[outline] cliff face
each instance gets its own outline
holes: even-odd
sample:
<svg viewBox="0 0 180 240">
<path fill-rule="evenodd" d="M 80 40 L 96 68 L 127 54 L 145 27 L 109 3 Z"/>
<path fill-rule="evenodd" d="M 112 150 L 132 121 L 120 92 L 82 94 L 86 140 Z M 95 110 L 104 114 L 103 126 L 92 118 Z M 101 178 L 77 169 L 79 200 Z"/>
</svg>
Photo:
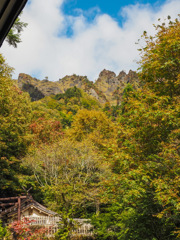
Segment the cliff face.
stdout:
<svg viewBox="0 0 180 240">
<path fill-rule="evenodd" d="M 22 90 L 27 92 L 29 93 L 32 100 L 33 101 L 35 101 L 41 99 L 46 96 L 53 95 L 57 94 L 62 92 L 57 83 L 58 82 L 51 82 L 47 80 L 43 80 L 41 81 L 35 78 L 33 78 L 29 75 L 22 73 L 20 73 L 18 79 L 18 85 Z"/>
<path fill-rule="evenodd" d="M 114 104 L 118 103 L 117 100 L 119 101 L 117 97 L 118 94 L 119 98 L 122 94 L 123 90 L 128 83 L 132 84 L 135 88 L 137 87 L 138 83 L 138 78 L 137 73 L 131 70 L 130 70 L 128 74 L 127 74 L 123 71 L 120 72 L 118 76 L 113 72 L 109 71 L 104 69 L 99 75 L 99 77 L 95 83 L 95 86 L 103 92 L 109 102 L 114 105 Z"/>
<path fill-rule="evenodd" d="M 99 77 L 95 83 L 88 80 L 86 76 L 80 76 L 74 75 L 70 76 L 66 76 L 58 81 L 54 82 L 50 81 L 46 79 L 40 80 L 33 78 L 29 75 L 23 73 L 19 74 L 18 81 L 18 86 L 24 91 L 29 92 L 32 102 L 38 100 L 46 96 L 53 95 L 60 93 L 64 93 L 67 89 L 75 86 L 81 89 L 85 92 L 94 97 L 101 103 L 104 103 L 108 101 L 113 105 L 117 103 L 117 95 L 122 93 L 125 86 L 129 83 L 135 85 L 138 81 L 137 74 L 130 70 L 128 74 L 122 71 L 118 76 L 113 72 L 107 70 L 103 70 L 99 75 Z"/>
</svg>

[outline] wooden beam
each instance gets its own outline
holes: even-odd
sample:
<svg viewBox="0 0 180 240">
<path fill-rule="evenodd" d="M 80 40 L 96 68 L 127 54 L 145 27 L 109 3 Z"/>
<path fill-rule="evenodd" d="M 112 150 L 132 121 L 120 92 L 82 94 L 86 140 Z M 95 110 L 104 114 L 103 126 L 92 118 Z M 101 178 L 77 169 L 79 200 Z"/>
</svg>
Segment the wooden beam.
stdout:
<svg viewBox="0 0 180 240">
<path fill-rule="evenodd" d="M 25 199 L 29 196 L 21 196 L 19 197 L 14 197 L 4 198 L 0 198 L 0 202 L 3 201 L 9 201 L 14 200 L 18 200 L 18 198 L 23 199 Z"/>
<path fill-rule="evenodd" d="M 12 206 L 16 204 L 17 203 L 2 203 L 4 204 L 0 204 L 0 207 L 8 206 Z"/>
<path fill-rule="evenodd" d="M 18 221 L 22 220 L 21 219 L 21 199 L 22 198 L 18 197 Z"/>
</svg>

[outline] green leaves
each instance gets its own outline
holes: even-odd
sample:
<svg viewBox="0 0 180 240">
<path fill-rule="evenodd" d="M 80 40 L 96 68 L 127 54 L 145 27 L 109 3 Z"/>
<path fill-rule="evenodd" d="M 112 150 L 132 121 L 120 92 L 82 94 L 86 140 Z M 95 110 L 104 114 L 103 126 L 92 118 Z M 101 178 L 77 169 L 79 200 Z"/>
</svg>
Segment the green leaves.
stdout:
<svg viewBox="0 0 180 240">
<path fill-rule="evenodd" d="M 109 200 L 106 205 L 102 208 L 100 216 L 96 217 L 94 222 L 97 235 L 97 239 L 117 239 L 121 240 L 138 239 L 178 239 L 179 231 L 175 231 L 178 227 L 179 211 L 179 186 L 180 162 L 178 146 L 179 142 L 179 129 L 180 125 L 179 116 L 179 108 L 180 104 L 178 95 L 180 67 L 179 62 L 180 51 L 179 46 L 180 38 L 180 24 L 178 20 L 174 22 L 170 22 L 168 26 L 164 24 L 156 26 L 157 34 L 153 37 L 144 32 L 144 38 L 146 42 L 146 46 L 141 50 L 142 54 L 140 72 L 140 76 L 142 83 L 141 89 L 133 90 L 129 87 L 125 89 L 123 99 L 121 106 L 122 113 L 118 116 L 118 133 L 117 140 L 118 148 L 113 148 L 110 161 L 113 174 L 113 178 L 105 183 L 106 192 Z"/>
<path fill-rule="evenodd" d="M 63 214 L 67 214 L 71 212 L 71 215 L 79 216 L 77 215 L 84 215 L 88 214 L 88 208 L 95 210 L 96 205 L 99 201 L 99 193 L 101 190 L 101 183 L 108 173 L 108 167 L 103 163 L 103 159 L 98 150 L 93 144 L 87 141 L 80 142 L 71 141 L 67 139 L 61 139 L 60 141 L 50 145 L 41 145 L 41 149 L 36 149 L 36 151 L 24 159 L 24 163 L 33 170 L 34 174 L 42 189 L 46 198 L 47 203 L 57 211 Z"/>
<path fill-rule="evenodd" d="M 179 185 L 180 165 L 179 151 L 180 135 L 179 107 L 180 55 L 180 26 L 179 19 L 168 23 L 155 26 L 157 32 L 155 36 L 149 36 L 145 31 L 143 35 L 147 45 L 141 51 L 140 71 L 141 85 L 138 89 L 129 84 L 124 89 L 121 105 L 110 106 L 107 102 L 102 110 L 96 100 L 88 96 L 82 91 L 74 87 L 54 97 L 47 97 L 30 105 L 28 99 L 13 83 L 10 78 L 11 70 L 0 56 L 0 124 L 0 150 L 1 174 L 0 183 L 1 191 L 7 192 L 14 188 L 13 181 L 17 180 L 16 175 L 20 178 L 22 184 L 35 186 L 38 182 L 44 194 L 44 200 L 51 208 L 62 214 L 64 222 L 63 228 L 59 232 L 59 236 L 63 239 L 68 239 L 71 225 L 67 220 L 73 217 L 92 217 L 95 229 L 96 239 L 129 240 L 149 240 L 166 239 L 170 240 L 178 239 L 180 235 L 179 227 L 180 209 Z M 18 170 L 20 161 L 16 159 L 23 156 L 27 153 L 28 141 L 33 141 L 29 153 L 23 159 L 23 169 L 29 170 L 35 176 L 23 179 Z M 114 95 L 119 102 L 119 89 Z M 31 116 L 31 106 L 33 110 L 33 120 Z"/>
<path fill-rule="evenodd" d="M 1 163 L 0 167 L 1 177 L 0 186 L 1 190 L 1 195 L 6 194 L 13 193 L 14 189 L 18 189 L 17 185 L 16 173 L 20 171 L 19 167 L 20 161 L 16 159 L 23 155 L 27 152 L 28 142 L 28 127 L 31 117 L 31 112 L 30 101 L 27 95 L 22 92 L 15 84 L 11 79 L 11 74 L 12 70 L 5 62 L 2 56 L 0 54 L 0 159 Z"/>
<path fill-rule="evenodd" d="M 165 22 L 160 25 L 155 26 L 156 31 L 156 35 L 152 38 L 147 36 L 147 32 L 144 36 L 145 42 L 146 42 L 146 46 L 141 52 L 140 70 L 139 75 L 143 83 L 144 83 L 159 95 L 168 95 L 172 97 L 179 95 L 178 83 L 179 85 L 179 80 L 180 58 L 180 23 L 178 19 L 174 22 L 170 21 L 166 26 Z"/>
<path fill-rule="evenodd" d="M 16 48 L 17 48 L 17 44 L 21 42 L 20 34 L 23 30 L 26 26 L 27 27 L 28 24 L 20 21 L 20 18 L 17 18 L 13 26 L 10 30 L 6 38 L 6 42 L 7 41 L 9 45 L 11 45 Z"/>
</svg>

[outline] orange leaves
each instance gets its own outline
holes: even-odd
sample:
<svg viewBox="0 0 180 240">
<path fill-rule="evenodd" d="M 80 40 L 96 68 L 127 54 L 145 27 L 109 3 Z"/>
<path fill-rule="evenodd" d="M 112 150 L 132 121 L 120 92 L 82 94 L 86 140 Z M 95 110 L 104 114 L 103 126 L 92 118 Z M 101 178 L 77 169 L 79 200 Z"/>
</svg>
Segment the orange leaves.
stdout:
<svg viewBox="0 0 180 240">
<path fill-rule="evenodd" d="M 62 129 L 60 121 L 59 121 L 52 119 L 48 119 L 48 120 L 43 118 L 39 118 L 29 126 L 32 134 L 34 135 L 34 142 L 37 141 L 37 143 L 51 143 L 55 141 L 60 137 L 61 137 L 63 133 L 62 134 Z"/>
</svg>

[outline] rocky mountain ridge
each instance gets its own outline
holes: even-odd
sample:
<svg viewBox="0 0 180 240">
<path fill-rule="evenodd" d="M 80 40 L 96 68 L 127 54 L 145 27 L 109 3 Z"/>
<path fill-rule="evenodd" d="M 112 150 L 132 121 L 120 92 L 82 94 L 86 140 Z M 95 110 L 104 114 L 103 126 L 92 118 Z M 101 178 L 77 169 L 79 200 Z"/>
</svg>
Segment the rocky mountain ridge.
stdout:
<svg viewBox="0 0 180 240">
<path fill-rule="evenodd" d="M 60 93 L 64 93 L 66 90 L 75 86 L 81 89 L 88 94 L 94 97 L 101 103 L 110 102 L 111 105 L 117 104 L 118 98 L 117 96 L 119 96 L 122 94 L 123 90 L 128 83 L 131 83 L 136 88 L 138 84 L 138 77 L 136 72 L 130 70 L 128 74 L 122 71 L 116 76 L 114 72 L 104 69 L 99 75 L 98 79 L 94 82 L 88 80 L 87 76 L 80 76 L 76 75 L 66 76 L 58 81 L 54 82 L 47 79 L 41 80 L 34 78 L 29 75 L 22 73 L 19 74 L 18 81 L 18 86 L 24 91 L 29 93 L 32 101 L 35 101 L 43 98 L 46 96 L 55 95 Z"/>
</svg>

